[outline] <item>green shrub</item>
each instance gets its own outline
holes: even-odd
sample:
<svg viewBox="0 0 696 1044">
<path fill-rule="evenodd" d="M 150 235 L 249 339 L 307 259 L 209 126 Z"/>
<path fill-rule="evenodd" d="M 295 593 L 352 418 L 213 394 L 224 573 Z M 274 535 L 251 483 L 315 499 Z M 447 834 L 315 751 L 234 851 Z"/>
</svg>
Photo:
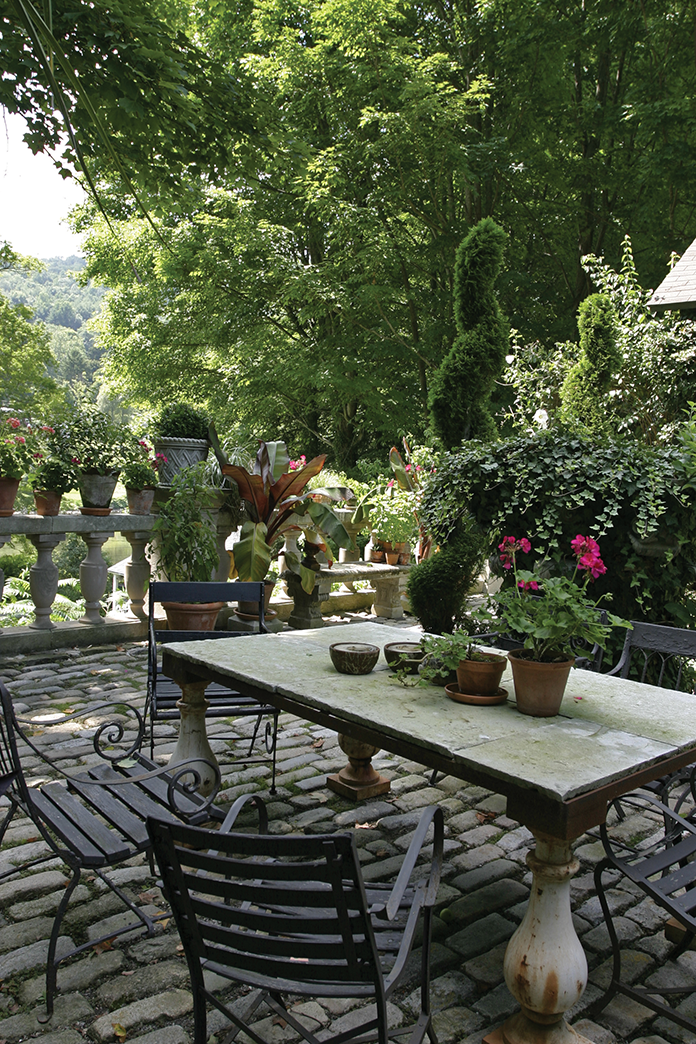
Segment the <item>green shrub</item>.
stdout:
<svg viewBox="0 0 696 1044">
<path fill-rule="evenodd" d="M 203 440 L 208 438 L 209 417 L 186 403 L 172 403 L 162 409 L 154 425 L 154 438 L 182 438 Z"/>
<path fill-rule="evenodd" d="M 501 536 L 528 537 L 539 556 L 546 552 L 562 569 L 568 544 L 578 533 L 598 539 L 607 573 L 596 581 L 594 595 L 611 594 L 610 611 L 624 618 L 685 625 L 692 622 L 687 595 L 696 575 L 696 491 L 687 487 L 688 454 L 683 447 L 649 447 L 613 440 L 600 445 L 589 439 L 553 430 L 505 440 L 495 444 L 470 443 L 459 452 L 443 456 L 424 493 L 422 511 L 426 522 L 441 541 L 456 530 L 459 520 L 470 512 L 480 527 L 490 533 L 490 553 L 495 556 Z"/>
<path fill-rule="evenodd" d="M 466 598 L 482 568 L 487 541 L 485 535 L 474 526 L 471 520 L 465 518 L 460 521 L 449 542 L 422 562 L 412 568 L 408 576 L 407 589 L 412 612 L 426 632 L 436 634 L 452 633 L 456 625 L 462 620 Z"/>
<path fill-rule="evenodd" d="M 561 417 L 567 421 L 577 421 L 591 433 L 600 434 L 608 430 L 609 426 L 606 396 L 612 384 L 614 374 L 621 367 L 621 355 L 617 345 L 615 333 L 615 319 L 611 302 L 607 295 L 593 294 L 581 303 L 578 313 L 578 326 L 581 355 L 566 377 L 560 392 L 562 404 Z"/>
</svg>

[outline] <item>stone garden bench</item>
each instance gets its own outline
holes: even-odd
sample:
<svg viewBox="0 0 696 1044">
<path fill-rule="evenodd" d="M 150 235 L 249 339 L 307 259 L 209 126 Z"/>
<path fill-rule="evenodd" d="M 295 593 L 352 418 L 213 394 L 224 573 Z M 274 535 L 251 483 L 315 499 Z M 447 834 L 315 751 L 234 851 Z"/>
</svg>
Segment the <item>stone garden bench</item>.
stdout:
<svg viewBox="0 0 696 1044">
<path fill-rule="evenodd" d="M 391 619 L 401 619 L 404 614 L 401 598 L 401 586 L 411 566 L 393 566 L 369 562 L 336 563 L 332 567 L 322 566 L 318 572 L 313 591 L 309 594 L 302 589 L 299 577 L 291 573 L 283 574 L 288 586 L 288 591 L 294 602 L 294 607 L 288 621 L 290 626 L 297 629 L 317 628 L 323 626 L 321 604 L 327 600 L 333 583 L 341 582 L 348 587 L 359 580 L 367 580 L 375 587 L 375 596 L 372 611 L 376 616 Z"/>
</svg>

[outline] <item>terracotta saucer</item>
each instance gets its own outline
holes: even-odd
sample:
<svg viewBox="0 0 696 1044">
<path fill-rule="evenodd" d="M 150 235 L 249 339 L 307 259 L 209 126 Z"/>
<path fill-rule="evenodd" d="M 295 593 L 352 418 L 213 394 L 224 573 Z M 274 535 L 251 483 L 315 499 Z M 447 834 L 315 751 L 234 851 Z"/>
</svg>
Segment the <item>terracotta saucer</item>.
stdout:
<svg viewBox="0 0 696 1044">
<path fill-rule="evenodd" d="M 456 683 L 445 686 L 445 691 L 450 699 L 456 702 L 477 705 L 493 705 L 500 704 L 506 701 L 508 693 L 503 687 L 499 688 L 496 693 L 490 696 L 484 696 L 464 693 L 460 692 Z"/>
<path fill-rule="evenodd" d="M 258 614 L 251 614 L 243 613 L 236 609 L 235 613 L 241 620 L 251 621 L 258 620 Z M 277 618 L 277 610 L 266 609 L 264 615 L 264 620 L 271 620 Z"/>
<path fill-rule="evenodd" d="M 80 507 L 80 511 L 83 515 L 98 516 L 108 516 L 111 512 L 111 508 L 98 508 Z"/>
</svg>

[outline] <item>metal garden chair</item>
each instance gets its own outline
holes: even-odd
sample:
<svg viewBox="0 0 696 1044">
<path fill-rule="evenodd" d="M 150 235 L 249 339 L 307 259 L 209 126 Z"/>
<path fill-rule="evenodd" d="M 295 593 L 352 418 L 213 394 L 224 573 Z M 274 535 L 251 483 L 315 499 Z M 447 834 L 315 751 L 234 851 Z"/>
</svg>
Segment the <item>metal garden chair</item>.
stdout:
<svg viewBox="0 0 696 1044">
<path fill-rule="evenodd" d="M 0 793 L 10 802 L 0 826 L 0 845 L 15 814 L 24 814 L 32 821 L 48 849 L 47 853 L 12 866 L 0 874 L 1 881 L 58 856 L 73 874 L 61 897 L 50 934 L 46 966 L 46 1015 L 38 1018 L 46 1022 L 52 1015 L 57 984 L 57 968 L 62 961 L 109 938 L 140 927 L 152 936 L 155 922 L 167 914 L 152 916 L 132 902 L 105 872 L 140 853 L 149 853 L 150 843 L 145 821 L 152 814 L 175 824 L 179 817 L 195 823 L 225 820 L 224 813 L 212 805 L 215 791 L 206 800 L 194 792 L 201 776 L 183 763 L 172 774 L 138 753 L 145 727 L 139 711 L 130 707 L 134 724 L 132 740 L 128 738 L 122 705 L 100 705 L 72 714 L 55 714 L 49 721 L 44 714 L 39 721 L 20 721 L 15 716 L 10 693 L 0 681 Z M 57 947 L 62 921 L 84 869 L 100 878 L 134 915 L 133 923 L 57 955 Z M 65 738 L 64 726 L 83 717 L 94 723 L 90 732 L 93 750 L 100 755 L 101 762 L 69 775 L 56 767 L 56 742 Z M 31 769 L 43 781 L 35 787 L 27 781 L 22 764 L 22 754 L 37 760 L 39 767 Z M 220 785 L 219 771 L 213 766 L 208 766 Z M 54 729 L 60 730 L 57 738 L 50 735 Z"/>
<path fill-rule="evenodd" d="M 206 1003 L 211 1003 L 233 1023 L 232 1040 L 241 1029 L 255 1044 L 267 1044 L 248 1022 L 263 1001 L 310 1044 L 317 1044 L 315 1038 L 284 1003 L 283 994 L 328 997 L 370 998 L 376 1005 L 376 1017 L 331 1039 L 339 1043 L 376 1040 L 382 1044 L 392 1037 L 406 1035 L 411 1044 L 419 1044 L 426 1035 L 436 1044 L 429 1004 L 431 920 L 441 872 L 443 847 L 443 814 L 437 806 L 425 809 L 394 886 L 364 885 L 353 835 L 265 836 L 222 832 L 213 835 L 207 830 L 147 819 L 166 897 L 171 904 L 188 962 L 194 998 L 194 1044 L 206 1044 Z M 390 1031 L 387 1024 L 387 1001 L 408 973 L 407 960 L 422 913 L 423 917 L 420 1014 L 413 1025 Z M 205 987 L 204 972 L 208 970 L 255 990 L 244 1013 L 229 1008 Z M 408 884 L 432 823 L 435 832 L 430 876 L 413 886 Z"/>
<path fill-rule="evenodd" d="M 178 685 L 161 673 L 158 667 L 157 643 L 209 640 L 248 636 L 249 632 L 218 630 L 201 632 L 156 629 L 154 606 L 165 602 L 253 602 L 258 605 L 259 621 L 259 633 L 265 633 L 264 612 L 264 582 L 214 582 L 174 583 L 157 581 L 150 584 L 149 593 L 148 685 L 145 718 L 149 725 L 150 756 L 154 757 L 156 724 L 163 722 L 178 722 L 181 716 L 178 704 L 182 694 Z M 212 683 L 206 689 L 206 721 L 232 718 L 255 718 L 256 722 L 246 755 L 234 758 L 236 762 L 248 764 L 265 762 L 270 758 L 272 769 L 270 793 L 275 793 L 276 743 L 279 710 L 271 705 L 261 703 L 228 686 Z M 253 754 L 262 718 L 267 718 L 263 735 L 267 756 Z"/>
</svg>

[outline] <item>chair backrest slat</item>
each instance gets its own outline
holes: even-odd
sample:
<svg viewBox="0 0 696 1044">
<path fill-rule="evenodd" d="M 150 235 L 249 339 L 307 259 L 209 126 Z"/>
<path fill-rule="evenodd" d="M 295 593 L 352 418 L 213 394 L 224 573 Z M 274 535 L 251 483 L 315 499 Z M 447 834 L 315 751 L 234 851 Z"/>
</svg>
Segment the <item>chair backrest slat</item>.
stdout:
<svg viewBox="0 0 696 1044">
<path fill-rule="evenodd" d="M 696 660 L 696 630 L 633 621 L 633 628 L 627 632 L 620 661 L 610 674 L 618 673 L 623 678 L 629 678 L 636 655 L 640 657 L 638 675 L 641 682 L 676 688 L 681 687 L 685 661 Z M 666 674 L 670 661 L 676 661 L 671 669 L 677 673 Z"/>
</svg>

